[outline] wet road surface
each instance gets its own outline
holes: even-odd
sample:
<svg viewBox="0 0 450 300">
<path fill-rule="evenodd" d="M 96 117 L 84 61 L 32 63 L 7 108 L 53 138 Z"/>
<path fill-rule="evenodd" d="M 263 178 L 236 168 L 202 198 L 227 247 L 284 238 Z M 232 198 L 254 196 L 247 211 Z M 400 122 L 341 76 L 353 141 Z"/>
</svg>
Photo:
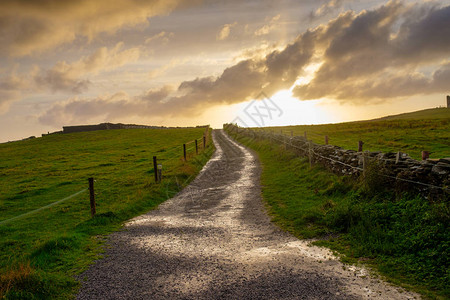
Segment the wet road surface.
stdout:
<svg viewBox="0 0 450 300">
<path fill-rule="evenodd" d="M 108 240 L 105 257 L 95 262 L 80 278 L 84 280 L 77 299 L 368 299 L 413 299 L 416 295 L 386 284 L 380 280 L 372 277 L 363 269 L 343 265 L 326 249 L 308 246 L 308 242 L 299 240 L 272 224 L 262 204 L 259 180 L 261 169 L 256 156 L 249 150 L 232 141 L 223 131 L 215 130 L 213 137 L 217 150 L 198 177 L 178 195 L 162 204 L 158 209 L 128 221 L 123 230 L 111 235 Z"/>
</svg>

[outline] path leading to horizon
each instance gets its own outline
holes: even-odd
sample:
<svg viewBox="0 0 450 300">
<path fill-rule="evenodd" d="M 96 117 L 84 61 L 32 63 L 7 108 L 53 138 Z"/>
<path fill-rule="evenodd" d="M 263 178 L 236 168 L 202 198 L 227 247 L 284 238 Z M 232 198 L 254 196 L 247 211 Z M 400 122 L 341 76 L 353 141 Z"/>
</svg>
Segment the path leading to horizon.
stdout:
<svg viewBox="0 0 450 300">
<path fill-rule="evenodd" d="M 196 179 L 178 195 L 168 200 L 157 209 L 129 221 L 122 230 L 110 235 L 104 259 L 97 260 L 91 268 L 79 276 L 84 280 L 77 299 L 368 299 L 411 299 L 418 296 L 387 284 L 368 275 L 366 270 L 342 265 L 327 249 L 308 246 L 308 242 L 300 240 L 282 231 L 270 222 L 261 199 L 261 188 L 259 182 L 261 170 L 257 157 L 249 150 L 233 141 L 221 130 L 215 130 L 212 135 L 217 151 Z"/>
</svg>

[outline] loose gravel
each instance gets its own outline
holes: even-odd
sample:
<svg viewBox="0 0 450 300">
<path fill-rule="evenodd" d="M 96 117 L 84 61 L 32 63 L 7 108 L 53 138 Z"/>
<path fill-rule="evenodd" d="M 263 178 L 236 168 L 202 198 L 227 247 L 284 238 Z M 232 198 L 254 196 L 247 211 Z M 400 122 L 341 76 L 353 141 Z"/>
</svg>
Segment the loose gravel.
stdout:
<svg viewBox="0 0 450 300">
<path fill-rule="evenodd" d="M 308 245 L 308 241 L 302 241 L 283 231 L 270 222 L 261 199 L 261 189 L 259 181 L 261 170 L 257 157 L 249 150 L 230 139 L 223 131 L 217 130 L 212 133 L 217 150 L 196 179 L 179 194 L 160 205 L 158 209 L 133 219 L 124 225 L 124 229 L 111 235 L 108 240 L 105 256 L 93 264 L 89 270 L 79 276 L 82 285 L 76 299 L 367 299 L 419 299 L 417 295 L 392 286 L 369 274 L 365 269 L 346 266 L 341 263 L 326 249 Z"/>
</svg>

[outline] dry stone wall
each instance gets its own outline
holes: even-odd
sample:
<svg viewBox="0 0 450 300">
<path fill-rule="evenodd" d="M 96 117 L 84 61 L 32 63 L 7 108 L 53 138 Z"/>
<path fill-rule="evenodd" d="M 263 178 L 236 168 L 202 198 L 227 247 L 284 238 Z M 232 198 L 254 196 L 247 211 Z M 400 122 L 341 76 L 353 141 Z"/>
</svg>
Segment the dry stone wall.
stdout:
<svg viewBox="0 0 450 300">
<path fill-rule="evenodd" d="M 257 139 L 265 139 L 284 146 L 288 149 L 294 151 L 300 156 L 309 157 L 313 163 L 317 163 L 322 165 L 335 174 L 358 177 L 365 172 L 374 172 L 388 182 L 398 191 L 416 191 L 426 196 L 431 196 L 436 195 L 448 197 L 449 193 L 450 179 L 450 158 L 430 159 L 420 161 L 412 159 L 408 154 L 399 152 L 395 153 L 371 152 L 369 151 L 359 152 L 352 150 L 347 150 L 337 146 L 316 144 L 300 136 L 291 137 L 280 134 L 251 130 L 227 124 L 225 127 L 226 130 Z"/>
</svg>

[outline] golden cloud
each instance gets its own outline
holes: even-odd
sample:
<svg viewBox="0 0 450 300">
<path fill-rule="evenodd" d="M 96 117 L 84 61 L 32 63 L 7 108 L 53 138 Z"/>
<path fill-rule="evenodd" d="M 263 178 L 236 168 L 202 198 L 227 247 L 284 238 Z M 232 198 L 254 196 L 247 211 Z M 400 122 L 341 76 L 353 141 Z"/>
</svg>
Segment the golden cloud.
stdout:
<svg viewBox="0 0 450 300">
<path fill-rule="evenodd" d="M 0 1 L 0 53 L 12 56 L 22 56 L 44 51 L 65 43 L 73 42 L 76 38 L 84 38 L 91 41 L 100 33 L 114 34 L 120 28 L 136 26 L 142 24 L 147 24 L 150 17 L 167 14 L 177 8 L 200 3 L 202 0 L 150 0 L 146 1 L 132 0 L 117 0 L 113 1 L 105 0 L 69 0 L 65 1 L 45 0 L 38 1 L 28 0 L 20 1 Z"/>
<path fill-rule="evenodd" d="M 34 80 L 41 87 L 47 87 L 54 91 L 70 91 L 76 93 L 80 93 L 88 88 L 90 81 L 82 78 L 89 74 L 95 74 L 101 71 L 108 71 L 138 60 L 140 55 L 140 51 L 139 48 L 131 48 L 123 50 L 123 43 L 119 43 L 114 47 L 110 49 L 106 47 L 99 48 L 92 54 L 72 63 L 61 61 L 57 63 L 50 69 L 35 75 Z"/>
</svg>

